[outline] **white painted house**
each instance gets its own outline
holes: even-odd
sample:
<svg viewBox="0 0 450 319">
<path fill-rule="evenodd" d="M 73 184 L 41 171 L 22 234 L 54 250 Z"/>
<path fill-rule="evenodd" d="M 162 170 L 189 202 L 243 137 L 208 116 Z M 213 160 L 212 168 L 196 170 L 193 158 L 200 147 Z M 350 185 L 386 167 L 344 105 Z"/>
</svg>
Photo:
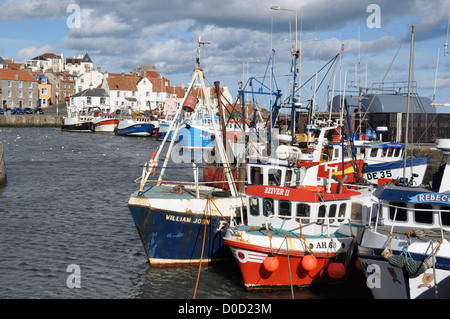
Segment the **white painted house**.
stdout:
<svg viewBox="0 0 450 319">
<path fill-rule="evenodd" d="M 108 113 L 112 112 L 110 105 L 110 100 L 109 96 L 105 90 L 101 88 L 94 88 L 92 87 L 77 93 L 70 97 L 70 102 L 69 107 L 73 113 L 77 113 L 84 109 L 89 108 L 99 108 L 102 113 Z"/>
<path fill-rule="evenodd" d="M 104 76 L 103 73 L 102 73 L 97 70 L 91 70 L 87 72 L 80 75 L 77 79 L 75 83 L 75 93 L 79 93 L 91 87 L 97 88 L 98 87 L 102 84 Z"/>
</svg>

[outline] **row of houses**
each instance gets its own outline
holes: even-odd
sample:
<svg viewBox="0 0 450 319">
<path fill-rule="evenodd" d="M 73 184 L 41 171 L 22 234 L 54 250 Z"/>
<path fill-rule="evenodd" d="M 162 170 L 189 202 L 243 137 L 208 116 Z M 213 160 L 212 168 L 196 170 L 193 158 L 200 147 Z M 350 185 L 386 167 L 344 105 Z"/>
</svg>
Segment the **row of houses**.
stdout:
<svg viewBox="0 0 450 319">
<path fill-rule="evenodd" d="M 154 113 L 173 114 L 184 97 L 186 90 L 183 84 L 179 86 L 171 86 L 170 81 L 156 72 L 154 66 L 144 66 L 138 67 L 128 74 L 124 73 L 114 73 L 102 72 L 100 66 L 94 69 L 92 61 L 87 53 L 82 57 L 65 59 L 52 53 L 46 53 L 22 64 L 16 63 L 12 60 L 5 60 L 0 57 L 0 98 L 3 108 L 29 108 L 46 107 L 60 103 L 64 103 L 69 107 L 77 110 L 88 107 L 99 107 L 104 112 L 114 112 L 119 109 L 140 112 L 150 111 Z M 226 85 L 222 89 L 223 93 L 231 102 L 232 98 Z M 209 95 L 215 94 L 212 89 Z"/>
</svg>

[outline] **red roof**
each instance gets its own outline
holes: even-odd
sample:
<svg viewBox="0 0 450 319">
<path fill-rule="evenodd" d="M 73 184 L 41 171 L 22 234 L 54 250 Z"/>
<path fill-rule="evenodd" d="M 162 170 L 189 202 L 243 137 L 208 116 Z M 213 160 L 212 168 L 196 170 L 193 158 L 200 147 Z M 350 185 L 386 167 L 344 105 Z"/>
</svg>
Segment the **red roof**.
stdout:
<svg viewBox="0 0 450 319">
<path fill-rule="evenodd" d="M 0 70 L 0 78 L 4 80 L 17 80 L 21 81 L 38 82 L 35 78 L 30 72 L 22 70 L 1 69 Z"/>
</svg>

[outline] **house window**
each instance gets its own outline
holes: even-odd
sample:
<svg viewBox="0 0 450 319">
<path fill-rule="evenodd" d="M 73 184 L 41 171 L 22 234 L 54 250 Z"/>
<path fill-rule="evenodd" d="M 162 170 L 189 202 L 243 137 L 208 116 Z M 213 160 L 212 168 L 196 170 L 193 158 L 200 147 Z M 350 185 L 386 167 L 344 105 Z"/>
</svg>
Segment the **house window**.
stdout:
<svg viewBox="0 0 450 319">
<path fill-rule="evenodd" d="M 33 97 L 33 92 L 31 91 L 29 91 L 28 97 L 31 98 Z"/>
<path fill-rule="evenodd" d="M 33 88 L 33 84 L 31 81 L 29 84 L 29 88 L 32 89 Z"/>
<path fill-rule="evenodd" d="M 103 97 L 100 98 L 100 103 L 101 105 L 105 105 L 106 103 L 106 99 Z"/>
<path fill-rule="evenodd" d="M 22 98 L 23 96 L 23 92 L 21 89 L 19 92 L 19 98 Z"/>
<path fill-rule="evenodd" d="M 41 95 L 47 95 L 47 88 L 42 88 L 41 91 Z"/>
<path fill-rule="evenodd" d="M 87 105 L 91 105 L 91 97 L 87 97 Z"/>
<path fill-rule="evenodd" d="M 22 88 L 23 86 L 23 82 L 19 82 L 19 88 Z"/>
<path fill-rule="evenodd" d="M 10 91 L 8 91 L 8 97 L 12 97 L 12 92 Z"/>
<path fill-rule="evenodd" d="M 7 86 L 10 87 L 12 86 L 12 83 L 9 79 L 7 82 Z"/>
<path fill-rule="evenodd" d="M 117 97 L 120 98 L 120 91 L 117 91 Z"/>
</svg>

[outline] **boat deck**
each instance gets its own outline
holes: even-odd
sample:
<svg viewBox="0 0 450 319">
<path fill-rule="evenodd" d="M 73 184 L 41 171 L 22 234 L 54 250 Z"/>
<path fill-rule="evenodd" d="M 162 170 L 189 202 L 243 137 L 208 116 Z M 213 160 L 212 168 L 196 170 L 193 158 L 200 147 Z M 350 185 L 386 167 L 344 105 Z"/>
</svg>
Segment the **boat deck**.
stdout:
<svg viewBox="0 0 450 319">
<path fill-rule="evenodd" d="M 140 191 L 136 191 L 131 194 L 132 197 L 139 197 L 157 199 L 191 199 L 196 198 L 196 189 L 195 185 L 170 184 L 170 185 L 153 186 L 146 188 L 141 192 Z M 199 186 L 199 198 L 205 198 L 203 199 L 212 198 L 229 197 L 231 196 L 229 192 L 216 188 L 204 186 Z M 243 197 L 246 195 L 242 194 L 241 196 Z"/>
</svg>

